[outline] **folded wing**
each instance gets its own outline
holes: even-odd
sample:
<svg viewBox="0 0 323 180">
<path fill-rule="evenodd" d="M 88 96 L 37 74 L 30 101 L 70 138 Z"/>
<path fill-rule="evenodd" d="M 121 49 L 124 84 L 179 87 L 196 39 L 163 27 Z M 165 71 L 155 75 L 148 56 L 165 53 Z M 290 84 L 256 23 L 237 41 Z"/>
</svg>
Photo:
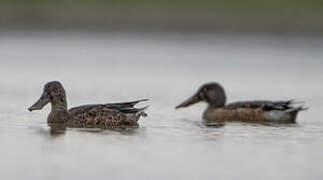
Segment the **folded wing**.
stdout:
<svg viewBox="0 0 323 180">
<path fill-rule="evenodd" d="M 290 101 L 245 101 L 237 102 L 229 104 L 224 108 L 228 109 L 247 108 L 257 109 L 261 109 L 266 111 L 275 110 L 279 110 L 283 111 L 295 109 L 295 106 L 293 105 L 298 104 L 300 103 L 293 100 L 288 100 Z M 296 108 L 298 111 L 302 110 L 306 110 L 303 105 L 297 107 Z"/>
</svg>

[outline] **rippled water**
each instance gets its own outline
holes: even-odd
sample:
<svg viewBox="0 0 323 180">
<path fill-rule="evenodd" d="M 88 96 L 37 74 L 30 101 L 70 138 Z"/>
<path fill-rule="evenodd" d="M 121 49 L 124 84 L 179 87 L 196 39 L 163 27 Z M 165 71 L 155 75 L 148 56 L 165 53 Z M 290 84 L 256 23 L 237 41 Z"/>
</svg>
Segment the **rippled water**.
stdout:
<svg viewBox="0 0 323 180">
<path fill-rule="evenodd" d="M 323 93 L 323 38 L 311 37 L 286 37 L 257 35 L 253 36 L 223 35 L 182 34 L 108 33 L 97 34 L 85 33 L 55 33 L 51 32 L 17 33 L 1 32 L 0 37 L 0 161 L 0 179 L 269 179 L 323 179 L 323 122 L 322 115 Z M 113 102 L 150 98 L 149 117 L 141 119 L 139 128 L 120 131 L 98 131 L 70 129 L 64 134 L 51 134 L 45 120 L 51 107 L 47 107 L 42 111 L 30 113 L 25 109 L 39 98 L 44 84 L 51 80 L 58 80 L 62 82 L 67 92 L 70 107 L 83 104 Z M 206 127 L 201 122 L 201 115 L 205 107 L 203 103 L 187 109 L 175 111 L 174 106 L 193 94 L 201 84 L 210 81 L 218 81 L 225 87 L 229 101 L 260 99 L 285 100 L 292 98 L 305 102 L 310 110 L 300 113 L 297 124 L 268 126 L 255 124 L 229 123 L 222 127 Z"/>
</svg>

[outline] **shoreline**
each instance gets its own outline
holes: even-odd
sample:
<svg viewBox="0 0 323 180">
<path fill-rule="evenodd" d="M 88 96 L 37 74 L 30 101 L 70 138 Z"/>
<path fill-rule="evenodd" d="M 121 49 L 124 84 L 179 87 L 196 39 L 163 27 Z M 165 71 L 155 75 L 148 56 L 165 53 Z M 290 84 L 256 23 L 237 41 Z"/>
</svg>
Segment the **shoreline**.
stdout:
<svg viewBox="0 0 323 180">
<path fill-rule="evenodd" d="M 0 7 L 0 30 L 34 30 L 32 29 L 41 30 L 76 31 L 127 31 L 131 32 L 135 31 L 160 32 L 177 32 L 218 33 L 259 33 L 282 34 L 304 34 L 323 35 L 323 13 L 292 14 L 294 13 L 279 14 L 257 13 L 253 12 L 247 13 L 235 13 L 204 11 L 206 12 L 196 11 L 146 11 L 121 9 L 87 9 L 77 8 L 72 10 L 68 8 L 59 9 L 55 8 L 10 8 Z"/>
</svg>

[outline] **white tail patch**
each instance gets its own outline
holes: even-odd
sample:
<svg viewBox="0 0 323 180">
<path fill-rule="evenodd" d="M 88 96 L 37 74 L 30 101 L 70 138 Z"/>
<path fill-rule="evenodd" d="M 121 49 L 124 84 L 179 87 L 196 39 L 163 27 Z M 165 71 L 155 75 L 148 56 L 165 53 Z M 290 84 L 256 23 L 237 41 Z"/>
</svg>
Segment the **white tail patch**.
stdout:
<svg viewBox="0 0 323 180">
<path fill-rule="evenodd" d="M 275 110 L 271 110 L 273 111 L 269 111 L 266 113 L 264 115 L 265 118 L 271 121 L 282 122 L 286 122 L 291 121 L 291 117 L 292 118 L 290 113 L 283 111 Z"/>
</svg>

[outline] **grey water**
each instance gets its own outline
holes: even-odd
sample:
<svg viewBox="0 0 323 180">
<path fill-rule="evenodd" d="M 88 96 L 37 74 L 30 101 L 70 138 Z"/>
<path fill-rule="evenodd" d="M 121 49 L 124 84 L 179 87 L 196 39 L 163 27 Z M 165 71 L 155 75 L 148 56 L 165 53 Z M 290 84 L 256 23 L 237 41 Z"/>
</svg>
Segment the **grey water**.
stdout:
<svg viewBox="0 0 323 180">
<path fill-rule="evenodd" d="M 44 32 L 0 32 L 0 179 L 9 179 L 13 180 L 28 179 L 68 180 L 73 179 L 208 179 L 281 179 L 286 180 L 323 179 L 323 42 L 323 37 L 307 37 L 263 35 L 201 34 L 157 33 L 110 33 Z M 69 129 L 63 134 L 52 134 L 45 121 L 51 107 L 45 107 L 42 111 L 28 112 L 27 108 L 39 98 L 44 84 L 52 80 L 59 80 L 66 89 L 69 107 L 92 103 L 119 102 L 147 98 L 151 100 L 137 106 L 150 105 L 147 118 L 140 119 L 140 128 L 126 129 L 121 131 Z M 229 123 L 221 127 L 209 127 L 202 124 L 201 116 L 206 105 L 201 103 L 186 109 L 177 110 L 173 108 L 194 93 L 201 84 L 212 81 L 219 82 L 224 86 L 229 102 L 243 100 L 267 99 L 272 100 L 287 100 L 292 99 L 305 102 L 309 110 L 299 113 L 297 124 L 285 125 L 269 125 L 238 123 Z"/>
</svg>

